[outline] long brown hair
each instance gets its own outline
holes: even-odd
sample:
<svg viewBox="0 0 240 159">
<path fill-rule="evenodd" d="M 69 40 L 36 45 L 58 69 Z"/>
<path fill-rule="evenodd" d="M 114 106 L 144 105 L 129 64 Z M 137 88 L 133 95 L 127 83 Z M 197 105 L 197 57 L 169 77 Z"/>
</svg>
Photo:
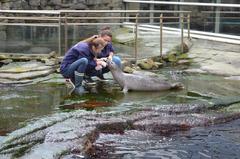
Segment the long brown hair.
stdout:
<svg viewBox="0 0 240 159">
<path fill-rule="evenodd" d="M 89 45 L 92 49 L 92 46 L 96 47 L 94 48 L 105 47 L 106 43 L 103 39 L 99 37 L 100 38 L 96 38 L 92 39 L 89 43 Z"/>
</svg>

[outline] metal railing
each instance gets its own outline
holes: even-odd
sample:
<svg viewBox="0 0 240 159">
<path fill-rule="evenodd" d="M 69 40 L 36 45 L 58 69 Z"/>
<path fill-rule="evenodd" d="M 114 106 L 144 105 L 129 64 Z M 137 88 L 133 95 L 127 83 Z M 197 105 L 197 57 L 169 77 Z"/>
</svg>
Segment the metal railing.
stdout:
<svg viewBox="0 0 240 159">
<path fill-rule="evenodd" d="M 64 44 L 65 52 L 68 48 L 68 42 L 67 44 L 68 35 L 68 27 L 70 26 L 93 25 L 97 25 L 95 26 L 102 25 L 116 25 L 120 26 L 125 25 L 123 22 L 131 20 L 134 22 L 127 25 L 133 25 L 135 29 L 134 28 L 135 38 L 135 52 L 134 57 L 137 61 L 138 52 L 137 48 L 138 44 L 138 26 L 142 24 L 148 24 L 150 23 L 145 21 L 150 19 L 148 18 L 150 17 L 143 15 L 149 13 L 157 13 L 161 15 L 158 17 L 151 17 L 151 18 L 160 20 L 156 24 L 160 25 L 160 56 L 162 56 L 163 38 L 163 24 L 165 23 L 164 19 L 174 19 L 179 20 L 175 23 L 179 23 L 181 27 L 181 38 L 182 52 L 183 50 L 183 39 L 184 34 L 183 30 L 184 28 L 184 24 L 187 23 L 188 33 L 188 38 L 190 38 L 190 13 L 192 12 L 186 11 L 179 11 L 157 10 L 60 10 L 54 11 L 42 10 L 35 11 L 37 10 L 0 10 L 0 26 L 13 26 L 11 25 L 19 26 L 33 26 L 58 27 L 58 55 L 61 56 L 62 40 L 61 29 L 64 28 Z M 87 14 L 95 13 L 99 13 L 100 16 L 78 16 L 82 13 Z M 99 20 L 109 20 L 111 21 L 114 20 L 118 22 L 99 22 Z M 114 14 L 119 14 L 115 16 L 103 16 L 107 13 Z M 170 14 L 170 13 L 178 16 L 168 16 L 165 14 Z M 126 13 L 130 14 L 135 16 L 126 16 Z M 95 20 L 94 22 L 90 22 L 89 20 Z M 144 22 L 140 22 L 140 20 L 145 20 Z M 8 14 L 12 14 L 9 17 Z"/>
<path fill-rule="evenodd" d="M 175 5 L 193 6 L 202 6 L 217 7 L 227 7 L 236 8 L 240 8 L 240 4 L 218 3 L 205 3 L 189 2 L 177 2 L 161 1 L 156 1 L 148 0 L 150 1 L 138 0 L 123 0 L 123 2 L 134 3 L 139 3 L 154 4 L 160 4 Z"/>
<path fill-rule="evenodd" d="M 235 14 L 235 16 L 230 17 L 234 19 L 238 18 L 240 21 L 239 17 L 240 11 L 239 13 L 240 5 L 240 4 L 225 3 L 221 3 L 220 4 L 221 0 L 217 0 L 216 3 L 212 3 L 192 2 L 182 2 L 184 1 L 176 2 L 163 1 L 145 0 L 123 0 L 126 6 L 133 4 L 149 4 L 149 9 L 154 9 L 155 6 L 163 6 L 172 7 L 179 6 L 179 10 L 181 10 L 183 6 L 196 7 L 201 7 L 204 9 L 201 11 L 199 11 L 199 13 L 208 12 L 213 12 L 214 14 L 214 22 L 211 24 L 215 25 L 213 27 L 214 30 L 213 31 L 218 34 L 219 38 L 220 37 L 222 36 L 217 33 L 220 33 L 221 22 L 220 24 L 219 21 L 221 18 L 221 13 L 226 13 L 226 7 L 229 13 L 229 9 L 233 10 L 230 12 L 233 14 Z M 235 33 L 234 32 L 230 34 L 226 33 L 228 36 L 229 34 L 230 39 L 234 39 L 236 36 L 237 34 L 239 37 L 239 32 L 235 32 L 236 35 L 230 36 Z M 210 11 L 212 10 L 205 11 L 206 7 L 211 7 L 213 11 Z M 191 29 L 197 30 L 201 30 L 201 26 L 200 28 L 193 28 Z M 206 17 L 205 18 L 206 14 L 203 14 L 203 15 L 204 20 Z M 199 26 L 199 21 L 198 21 L 196 25 L 197 26 Z M 224 39 L 225 35 L 224 37 L 225 32 L 222 32 Z M 236 38 L 236 44 L 238 39 L 239 41 L 239 38 Z M 195 23 L 197 22 L 193 22 L 193 26 Z M 240 28 L 238 26 L 236 30 Z M 209 34 L 210 37 L 213 34 Z M 238 24 L 237 22 L 236 26 Z M 198 18 L 200 17 L 195 17 Z"/>
</svg>

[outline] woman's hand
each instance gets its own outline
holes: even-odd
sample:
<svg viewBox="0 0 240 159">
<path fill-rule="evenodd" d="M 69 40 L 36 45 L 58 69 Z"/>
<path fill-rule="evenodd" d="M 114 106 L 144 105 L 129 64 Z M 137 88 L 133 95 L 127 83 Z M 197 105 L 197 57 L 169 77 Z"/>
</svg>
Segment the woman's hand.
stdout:
<svg viewBox="0 0 240 159">
<path fill-rule="evenodd" d="M 97 60 L 96 63 L 97 65 L 101 65 L 102 67 L 106 67 L 107 65 L 107 63 L 105 61 L 101 60 Z"/>
</svg>

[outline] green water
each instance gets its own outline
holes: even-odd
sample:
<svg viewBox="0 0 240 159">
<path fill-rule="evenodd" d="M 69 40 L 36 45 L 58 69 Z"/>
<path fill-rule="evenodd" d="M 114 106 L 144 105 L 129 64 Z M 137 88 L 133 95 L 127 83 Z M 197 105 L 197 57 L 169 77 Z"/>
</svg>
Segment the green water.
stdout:
<svg viewBox="0 0 240 159">
<path fill-rule="evenodd" d="M 164 74 L 171 82 L 182 82 L 185 88 L 183 90 L 175 91 L 174 90 L 161 92 L 130 92 L 126 94 L 122 93 L 118 85 L 111 79 L 107 82 L 98 82 L 96 87 L 89 88 L 89 93 L 81 96 L 69 95 L 70 90 L 66 88 L 64 83 L 56 84 L 53 79 L 51 82 L 20 87 L 10 86 L 12 87 L 1 86 L 0 95 L 0 136 L 24 126 L 25 122 L 37 118 L 60 111 L 71 111 L 73 108 L 64 107 L 62 110 L 62 106 L 75 103 L 94 102 L 102 102 L 95 108 L 86 108 L 78 107 L 73 109 L 86 109 L 90 111 L 94 110 L 99 112 L 106 111 L 123 111 L 141 107 L 147 105 L 154 105 L 174 103 L 186 103 L 196 101 L 208 100 L 214 97 L 231 96 L 240 96 L 240 81 L 225 80 L 223 77 L 210 75 L 201 75 L 197 74 L 189 75 L 183 73 L 179 70 L 167 68 L 156 73 Z M 107 103 L 108 106 L 103 105 L 101 108 L 101 103 Z M 111 78 L 110 73 L 107 78 Z"/>
</svg>

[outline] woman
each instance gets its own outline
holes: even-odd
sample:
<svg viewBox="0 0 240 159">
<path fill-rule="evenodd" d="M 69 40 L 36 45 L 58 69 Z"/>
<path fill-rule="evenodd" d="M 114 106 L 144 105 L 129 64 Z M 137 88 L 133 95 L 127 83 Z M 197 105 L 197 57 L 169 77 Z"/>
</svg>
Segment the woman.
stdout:
<svg viewBox="0 0 240 159">
<path fill-rule="evenodd" d="M 103 60 L 104 62 L 104 59 L 109 58 L 107 59 L 114 61 L 121 69 L 121 60 L 118 56 L 114 55 L 114 51 L 115 52 L 111 42 L 112 42 L 112 34 L 109 27 L 108 27 L 101 29 L 99 35 L 95 35 L 83 41 L 85 41 L 86 42 L 98 37 L 101 38 L 107 43 L 104 48 L 101 52 L 100 54 L 97 54 L 97 58 L 99 61 Z M 88 74 L 86 74 L 86 79 L 85 79 L 87 83 L 94 83 L 94 82 L 91 78 L 91 76 L 96 76 L 101 80 L 105 80 L 103 74 L 108 72 L 110 71 L 107 66 L 103 68 L 96 72 L 88 72 Z"/>
<path fill-rule="evenodd" d="M 60 67 L 60 71 L 64 78 L 70 78 L 71 82 L 74 83 L 75 87 L 75 93 L 77 94 L 81 94 L 85 92 L 85 90 L 83 86 L 82 85 L 84 74 L 88 74 L 86 73 L 91 72 L 100 66 L 104 66 L 106 64 L 102 61 L 96 59 L 97 54 L 100 54 L 104 47 L 105 47 L 106 43 L 102 38 L 95 38 L 88 42 L 80 42 L 78 43 L 68 50 L 64 57 Z"/>
</svg>

